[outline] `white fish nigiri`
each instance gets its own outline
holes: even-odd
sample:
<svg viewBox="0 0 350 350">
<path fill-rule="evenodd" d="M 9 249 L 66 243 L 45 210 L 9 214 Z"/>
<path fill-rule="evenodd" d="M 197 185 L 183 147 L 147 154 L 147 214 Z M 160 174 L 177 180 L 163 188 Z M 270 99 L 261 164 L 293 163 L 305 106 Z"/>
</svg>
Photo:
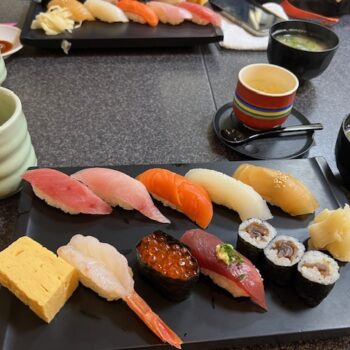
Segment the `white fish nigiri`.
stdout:
<svg viewBox="0 0 350 350">
<path fill-rule="evenodd" d="M 106 168 L 88 168 L 77 172 L 70 176 L 83 183 L 99 197 L 112 206 L 120 206 L 125 209 L 128 210 L 136 209 L 137 210 L 150 219 L 163 223 L 171 223 L 165 216 L 164 217 L 154 204 L 145 186 L 139 181 L 119 171 Z"/>
<path fill-rule="evenodd" d="M 128 19 L 122 10 L 115 5 L 109 2 L 101 0 L 87 0 L 84 4 L 94 17 L 104 22 L 112 23 L 117 22 L 124 22 L 124 23 L 128 22 Z"/>
<path fill-rule="evenodd" d="M 214 170 L 206 169 L 192 169 L 184 176 L 193 181 L 201 185 L 207 190 L 212 201 L 217 204 L 225 206 L 238 212 L 239 215 L 242 221 L 246 220 L 250 218 L 255 218 L 263 220 L 267 220 L 273 218 L 265 200 L 250 186 L 243 183 L 223 173 Z"/>
<path fill-rule="evenodd" d="M 188 11 L 186 10 L 170 4 L 164 3 L 157 1 L 151 1 L 146 4 L 149 6 L 154 10 L 158 17 L 161 22 L 165 24 L 170 23 L 168 24 L 176 25 L 181 23 L 185 20 L 191 20 L 192 18 L 192 14 Z"/>
<path fill-rule="evenodd" d="M 79 278 L 81 283 L 109 301 L 122 299 L 161 340 L 170 344 L 178 348 L 181 348 L 182 341 L 151 309 L 148 305 L 134 290 L 134 281 L 132 277 L 132 272 L 125 257 L 117 251 L 117 249 L 107 243 L 103 243 L 94 237 L 90 236 L 84 236 L 79 234 L 72 237 L 70 242 L 66 245 L 58 248 L 57 253 L 60 257 L 69 263 L 77 269 L 79 273 Z"/>
</svg>

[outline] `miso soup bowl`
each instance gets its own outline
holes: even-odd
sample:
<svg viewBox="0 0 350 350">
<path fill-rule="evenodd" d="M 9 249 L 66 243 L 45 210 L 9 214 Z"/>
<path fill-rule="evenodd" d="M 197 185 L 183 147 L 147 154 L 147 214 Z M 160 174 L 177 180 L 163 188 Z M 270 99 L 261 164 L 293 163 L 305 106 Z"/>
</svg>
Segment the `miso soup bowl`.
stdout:
<svg viewBox="0 0 350 350">
<path fill-rule="evenodd" d="M 329 65 L 339 45 L 339 38 L 333 31 L 321 25 L 305 21 L 297 20 L 279 22 L 272 26 L 270 30 L 267 52 L 268 62 L 281 66 L 293 72 L 298 78 L 301 83 L 314 78 L 323 73 Z M 277 40 L 276 36 L 285 34 L 304 34 L 308 36 L 313 37 L 323 43 L 327 47 L 322 51 L 309 51 L 291 47 Z"/>
<path fill-rule="evenodd" d="M 233 101 L 233 111 L 237 119 L 249 128 L 256 130 L 265 130 L 272 129 L 281 125 L 286 121 L 292 109 L 297 89 L 299 85 L 297 77 L 288 70 L 278 66 L 270 64 L 252 64 L 241 69 L 238 76 L 238 81 Z"/>
</svg>

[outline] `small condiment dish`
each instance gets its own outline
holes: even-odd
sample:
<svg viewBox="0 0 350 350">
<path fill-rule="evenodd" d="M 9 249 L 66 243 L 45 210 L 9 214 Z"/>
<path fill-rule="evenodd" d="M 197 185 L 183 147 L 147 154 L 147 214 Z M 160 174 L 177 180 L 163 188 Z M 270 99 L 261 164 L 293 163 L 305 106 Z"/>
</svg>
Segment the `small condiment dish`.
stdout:
<svg viewBox="0 0 350 350">
<path fill-rule="evenodd" d="M 330 63 L 338 47 L 339 39 L 337 35 L 330 29 L 318 24 L 299 20 L 291 20 L 277 23 L 270 28 L 269 41 L 267 50 L 268 62 L 281 66 L 293 72 L 298 78 L 300 83 L 314 78 L 323 73 Z M 317 51 L 311 51 L 311 48 L 307 48 L 293 47 L 277 39 L 284 35 L 304 36 L 321 44 L 323 46 Z"/>
<path fill-rule="evenodd" d="M 8 51 L 1 53 L 2 57 L 5 59 L 21 49 L 22 49 L 23 45 L 21 44 L 20 39 L 21 30 L 18 28 L 14 26 L 4 24 L 0 24 L 0 41 L 4 41 L 8 42 L 13 45 L 12 46 Z M 0 43 L 0 47 L 1 47 L 1 43 Z"/>
</svg>

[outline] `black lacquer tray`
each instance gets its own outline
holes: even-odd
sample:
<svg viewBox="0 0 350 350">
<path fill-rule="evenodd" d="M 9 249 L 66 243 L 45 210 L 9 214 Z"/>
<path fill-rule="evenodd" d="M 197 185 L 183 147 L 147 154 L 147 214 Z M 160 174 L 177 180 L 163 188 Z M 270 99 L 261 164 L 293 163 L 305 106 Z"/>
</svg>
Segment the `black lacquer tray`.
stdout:
<svg viewBox="0 0 350 350">
<path fill-rule="evenodd" d="M 153 28 L 147 25 L 132 22 L 126 23 L 117 23 L 111 24 L 98 21 L 90 22 L 84 22 L 81 27 L 76 29 L 71 33 L 66 32 L 58 35 L 50 36 L 46 35 L 43 30 L 34 30 L 30 28 L 33 20 L 38 13 L 45 10 L 41 4 L 32 2 L 26 16 L 21 35 L 21 43 L 44 48 L 61 49 L 62 40 L 68 40 L 72 45 L 72 49 L 90 48 L 125 48 L 191 46 L 221 41 L 223 40 L 223 35 L 220 29 L 211 25 L 203 26 L 192 23 L 187 21 L 177 26 L 167 25 L 160 23 L 157 27 Z"/>
<path fill-rule="evenodd" d="M 28 235 L 53 251 L 65 243 L 76 233 L 90 234 L 117 247 L 125 255 L 134 271 L 135 289 L 184 341 L 184 349 L 220 348 L 231 345 L 248 345 L 320 338 L 350 334 L 350 294 L 349 289 L 350 269 L 347 265 L 342 268 L 340 279 L 331 293 L 318 307 L 309 308 L 297 297 L 292 289 L 276 287 L 266 283 L 266 298 L 269 312 L 263 312 L 248 299 L 234 299 L 231 295 L 211 283 L 209 279 L 202 277 L 187 300 L 178 303 L 167 300 L 140 276 L 136 268 L 135 245 L 145 235 L 157 229 L 161 229 L 178 238 L 188 229 L 195 228 L 195 224 L 180 213 L 156 203 L 162 213 L 172 221 L 168 226 L 152 222 L 137 212 L 115 209 L 109 216 L 69 215 L 49 206 L 34 196 L 30 186 L 25 183 L 20 198 L 15 236 Z M 166 348 L 122 301 L 108 302 L 81 285 L 52 322 L 48 326 L 4 288 L 0 288 L 0 347 L 4 350 L 78 349 L 93 350 L 143 349 Z M 318 212 L 324 208 L 334 209 L 345 203 L 346 199 L 339 189 L 335 179 L 323 158 L 290 160 L 260 161 L 254 163 L 276 168 L 291 173 L 304 181 L 315 194 L 321 205 Z M 213 221 L 206 230 L 229 242 L 235 242 L 237 229 L 240 222 L 237 213 L 215 204 Z M 274 217 L 271 222 L 281 234 L 288 234 L 304 240 L 308 237 L 307 228 L 314 216 L 291 217 L 275 207 L 270 207 Z M 201 167 L 215 169 L 231 175 L 241 162 L 221 162 L 215 163 L 172 165 L 159 165 L 184 175 L 190 168 Z M 155 165 L 116 166 L 117 169 L 134 176 Z M 78 168 L 61 168 L 69 174 Z"/>
</svg>

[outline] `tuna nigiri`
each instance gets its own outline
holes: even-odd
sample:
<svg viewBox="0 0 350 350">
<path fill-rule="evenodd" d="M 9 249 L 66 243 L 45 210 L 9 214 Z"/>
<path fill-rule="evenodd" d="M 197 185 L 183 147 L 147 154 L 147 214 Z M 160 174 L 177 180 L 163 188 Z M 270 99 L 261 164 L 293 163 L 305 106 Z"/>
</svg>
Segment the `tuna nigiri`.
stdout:
<svg viewBox="0 0 350 350">
<path fill-rule="evenodd" d="M 225 244 L 216 236 L 199 229 L 194 229 L 184 233 L 180 240 L 189 247 L 193 256 L 197 259 L 201 272 L 205 275 L 209 276 L 215 283 L 229 292 L 235 297 L 248 296 L 255 303 L 266 310 L 267 308 L 265 300 L 265 295 L 263 282 L 259 272 L 253 264 L 230 245 Z"/>
<path fill-rule="evenodd" d="M 94 21 L 95 19 L 94 17 L 86 7 L 81 3 L 77 0 L 51 0 L 48 4 L 48 8 L 52 7 L 53 6 L 59 6 L 63 8 L 67 8 L 72 14 L 73 19 L 77 22 L 90 21 Z"/>
<path fill-rule="evenodd" d="M 136 209 L 144 215 L 153 220 L 163 223 L 170 223 L 170 221 L 160 213 L 160 212 L 155 206 L 145 186 L 139 181 L 119 171 L 106 168 L 90 168 L 79 171 L 71 176 L 75 179 L 80 181 L 89 187 L 94 193 L 112 206 L 118 206 L 118 205 L 127 210 Z"/>
<path fill-rule="evenodd" d="M 250 218 L 255 218 L 263 220 L 267 220 L 272 218 L 272 215 L 265 201 L 253 188 L 223 173 L 214 170 L 206 169 L 191 169 L 185 176 L 190 180 L 204 187 L 208 192 L 212 201 L 216 203 L 237 211 L 242 221 L 246 220 Z"/>
<path fill-rule="evenodd" d="M 127 17 L 131 20 L 142 24 L 146 23 L 153 27 L 158 26 L 158 17 L 152 8 L 138 1 L 134 0 L 116 0 L 116 4 L 120 9 L 124 11 Z"/>
<path fill-rule="evenodd" d="M 128 22 L 128 19 L 121 9 L 114 5 L 106 1 L 100 0 L 87 0 L 84 4 L 95 18 L 97 18 L 102 21 L 110 23 L 119 22 Z"/>
<path fill-rule="evenodd" d="M 204 25 L 206 25 L 210 23 L 215 26 L 220 26 L 221 24 L 221 16 L 212 10 L 207 7 L 197 4 L 185 1 L 180 3 L 176 6 L 178 6 L 191 12 L 192 16 L 192 21 L 197 24 Z"/>
<path fill-rule="evenodd" d="M 81 283 L 109 301 L 122 299 L 161 340 L 168 343 L 177 348 L 181 348 L 182 341 L 151 309 L 147 303 L 138 295 L 134 289 L 134 281 L 132 275 L 132 271 L 128 265 L 127 259 L 112 246 L 106 243 L 102 243 L 94 237 L 88 236 L 83 236 L 78 234 L 72 237 L 68 244 L 59 248 L 57 252 L 59 256 L 77 269 L 79 274 L 79 278 Z"/>
<path fill-rule="evenodd" d="M 87 214 L 110 214 L 112 210 L 110 206 L 97 196 L 88 188 L 80 182 L 61 172 L 53 169 L 44 169 L 29 170 L 21 177 L 31 184 L 34 192 L 39 198 L 45 200 L 50 205 L 60 209 L 67 213 L 74 214 L 84 213 Z"/>
<path fill-rule="evenodd" d="M 200 227 L 205 228 L 209 225 L 213 215 L 213 209 L 211 201 L 208 194 L 204 188 L 180 175 L 165 169 L 152 168 L 137 176 L 137 179 L 143 183 L 154 198 L 160 200 L 163 204 L 171 207 L 185 214 L 192 220 L 196 222 Z"/>
<path fill-rule="evenodd" d="M 274 169 L 248 164 L 241 164 L 233 175 L 236 179 L 241 181 L 246 184 L 251 186 L 266 200 L 272 204 L 278 206 L 283 210 L 293 216 L 313 213 L 320 205 L 314 195 L 311 192 L 301 181 L 290 175 Z"/>
<path fill-rule="evenodd" d="M 151 1 L 146 4 L 149 6 L 153 9 L 162 23 L 176 25 L 181 23 L 185 20 L 191 20 L 192 18 L 192 14 L 188 11 L 186 10 L 170 4 L 164 3 L 157 1 Z"/>
</svg>

